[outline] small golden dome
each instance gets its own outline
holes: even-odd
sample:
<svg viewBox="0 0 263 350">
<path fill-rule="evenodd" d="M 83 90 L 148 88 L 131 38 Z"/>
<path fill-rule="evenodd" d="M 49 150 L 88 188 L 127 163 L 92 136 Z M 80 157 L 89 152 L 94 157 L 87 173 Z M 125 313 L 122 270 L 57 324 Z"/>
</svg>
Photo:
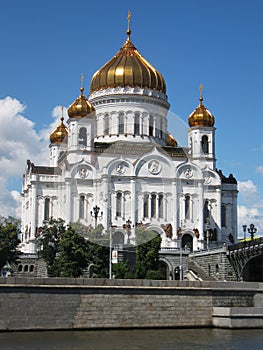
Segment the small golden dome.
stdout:
<svg viewBox="0 0 263 350">
<path fill-rule="evenodd" d="M 62 116 L 60 125 L 51 133 L 50 138 L 50 142 L 53 143 L 60 143 L 64 142 L 66 137 L 67 137 L 68 133 L 67 127 L 65 126 L 63 122 L 64 118 Z"/>
<path fill-rule="evenodd" d="M 200 103 L 198 107 L 190 114 L 188 118 L 188 122 L 190 127 L 197 126 L 204 126 L 213 127 L 215 122 L 214 116 L 213 115 L 203 104 L 202 90 L 203 88 L 201 84 L 200 87 L 200 97 L 199 99 Z"/>
<path fill-rule="evenodd" d="M 175 138 L 168 132 L 167 131 L 166 138 L 166 142 L 167 146 L 176 147 L 177 147 L 177 142 Z"/>
<path fill-rule="evenodd" d="M 131 32 L 129 28 L 127 31 L 128 38 L 122 47 L 113 58 L 94 74 L 90 86 L 90 91 L 91 93 L 98 90 L 117 87 L 134 87 L 147 88 L 166 93 L 166 85 L 163 76 L 145 59 L 141 55 L 137 50 L 130 39 Z"/>
<path fill-rule="evenodd" d="M 86 116 L 94 111 L 94 107 L 92 105 L 84 95 L 83 92 L 84 92 L 84 88 L 82 87 L 81 86 L 80 91 L 81 92 L 78 98 L 69 106 L 68 110 L 68 114 L 69 118 L 82 118 Z"/>
</svg>

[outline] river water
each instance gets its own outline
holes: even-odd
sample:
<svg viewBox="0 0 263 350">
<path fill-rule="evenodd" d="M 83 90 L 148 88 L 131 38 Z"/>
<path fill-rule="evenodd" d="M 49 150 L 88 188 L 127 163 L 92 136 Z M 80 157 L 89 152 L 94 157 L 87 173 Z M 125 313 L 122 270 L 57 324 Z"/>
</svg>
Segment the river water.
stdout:
<svg viewBox="0 0 263 350">
<path fill-rule="evenodd" d="M 201 350 L 211 349 L 214 350 L 259 350 L 263 349 L 263 330 L 236 330 L 214 329 L 167 329 L 161 330 L 157 330 L 124 330 L 92 331 L 67 331 L 63 332 L 59 331 L 45 332 L 16 332 L 0 333 L 0 349 L 3 350 L 121 350 Z"/>
</svg>

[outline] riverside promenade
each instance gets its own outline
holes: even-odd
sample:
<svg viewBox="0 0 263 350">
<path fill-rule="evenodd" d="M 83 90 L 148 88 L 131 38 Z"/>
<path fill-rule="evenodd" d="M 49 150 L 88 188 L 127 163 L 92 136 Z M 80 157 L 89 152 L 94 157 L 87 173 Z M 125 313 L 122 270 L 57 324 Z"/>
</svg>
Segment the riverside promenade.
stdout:
<svg viewBox="0 0 263 350">
<path fill-rule="evenodd" d="M 0 279 L 0 331 L 29 330 L 51 330 L 102 329 L 145 328 L 179 328 L 210 327 L 233 328 L 263 328 L 263 283 L 251 282 L 217 282 L 183 281 L 131 280 L 88 279 L 40 278 L 25 278 L 9 277 Z"/>
</svg>

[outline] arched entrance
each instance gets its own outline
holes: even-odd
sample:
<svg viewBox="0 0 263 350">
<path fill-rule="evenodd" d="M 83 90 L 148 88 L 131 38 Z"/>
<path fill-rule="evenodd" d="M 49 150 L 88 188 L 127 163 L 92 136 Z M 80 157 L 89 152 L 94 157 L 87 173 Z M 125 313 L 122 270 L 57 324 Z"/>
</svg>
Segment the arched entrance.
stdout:
<svg viewBox="0 0 263 350">
<path fill-rule="evenodd" d="M 190 250 L 191 252 L 193 249 L 193 238 L 191 234 L 187 233 L 182 236 L 182 248 L 184 249 L 186 248 Z"/>
<path fill-rule="evenodd" d="M 263 282 L 263 255 L 259 255 L 249 260 L 245 266 L 243 270 L 242 277 L 243 275 L 243 281 L 258 282 Z"/>
<path fill-rule="evenodd" d="M 124 244 L 124 234 L 120 231 L 116 231 L 113 235 L 112 240 L 113 246 L 119 246 Z"/>
<path fill-rule="evenodd" d="M 161 278 L 162 280 L 166 280 L 169 279 L 169 269 L 168 265 L 163 261 L 161 259 L 158 263 L 158 268 L 161 273 Z"/>
</svg>

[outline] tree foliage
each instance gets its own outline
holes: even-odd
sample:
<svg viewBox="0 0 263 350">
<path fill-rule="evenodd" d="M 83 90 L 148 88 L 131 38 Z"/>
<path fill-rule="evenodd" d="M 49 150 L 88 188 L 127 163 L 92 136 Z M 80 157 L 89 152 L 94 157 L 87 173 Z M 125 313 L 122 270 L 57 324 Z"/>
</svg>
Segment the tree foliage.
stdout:
<svg viewBox="0 0 263 350">
<path fill-rule="evenodd" d="M 79 224 L 71 225 L 67 227 L 62 219 L 52 219 L 48 222 L 46 222 L 42 228 L 41 234 L 38 240 L 39 256 L 43 258 L 46 262 L 49 276 L 58 277 L 77 277 L 82 276 L 89 267 L 90 273 L 90 277 L 105 278 L 109 278 L 109 256 L 110 252 L 109 247 L 110 239 L 109 235 L 103 232 L 103 225 L 98 225 L 94 230 L 92 227 L 84 228 Z M 134 271 L 130 272 L 131 268 L 128 261 L 119 262 L 112 265 L 112 272 L 115 278 L 132 278 L 161 279 L 162 275 L 158 268 L 159 258 L 159 253 L 161 242 L 161 238 L 152 231 L 147 231 L 143 228 L 137 228 L 136 237 L 136 259 Z"/>
<path fill-rule="evenodd" d="M 88 236 L 91 256 L 92 269 L 92 273 L 93 277 L 104 278 L 109 278 L 109 255 L 110 251 L 109 246 L 110 239 L 109 234 L 103 234 L 103 226 L 99 224 L 96 228 L 90 231 Z"/>
<path fill-rule="evenodd" d="M 147 231 L 143 228 L 138 228 L 136 232 L 136 260 L 134 276 L 135 278 L 150 279 L 161 279 L 162 277 L 161 273 L 159 270 L 159 252 L 161 245 L 161 237 L 152 231 Z"/>
<path fill-rule="evenodd" d="M 15 263 L 17 259 L 20 252 L 18 248 L 20 241 L 18 237 L 19 231 L 19 224 L 20 224 L 19 220 L 12 217 L 5 218 L 0 216 L 0 272 L 4 266 L 7 262 L 11 264 L 11 263 Z"/>
<path fill-rule="evenodd" d="M 71 227 L 66 227 L 64 220 L 51 218 L 48 222 L 45 223 L 41 230 L 41 234 L 38 240 L 38 246 L 39 256 L 43 258 L 47 263 L 48 275 L 54 277 L 79 277 L 88 266 L 90 260 L 89 245 L 82 236 Z"/>
</svg>

